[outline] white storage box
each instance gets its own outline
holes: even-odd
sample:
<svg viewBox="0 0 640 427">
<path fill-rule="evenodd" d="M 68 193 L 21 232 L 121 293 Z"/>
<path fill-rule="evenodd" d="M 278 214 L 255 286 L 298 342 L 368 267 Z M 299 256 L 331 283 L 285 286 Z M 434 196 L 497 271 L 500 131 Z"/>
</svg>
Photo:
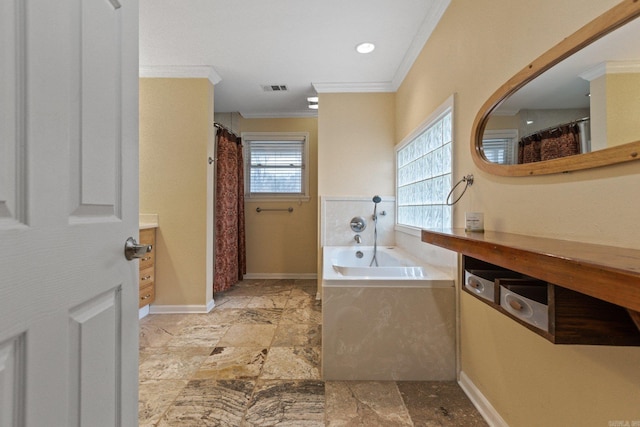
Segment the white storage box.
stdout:
<svg viewBox="0 0 640 427">
<path fill-rule="evenodd" d="M 547 286 L 529 285 L 505 284 L 499 286 L 500 292 L 500 305 L 508 312 L 514 316 L 532 325 L 545 331 L 548 331 L 548 305 Z"/>
<path fill-rule="evenodd" d="M 465 270 L 465 288 L 474 294 L 484 299 L 498 303 L 495 299 L 495 280 L 499 278 L 517 278 L 522 276 L 518 273 L 507 270 Z"/>
</svg>

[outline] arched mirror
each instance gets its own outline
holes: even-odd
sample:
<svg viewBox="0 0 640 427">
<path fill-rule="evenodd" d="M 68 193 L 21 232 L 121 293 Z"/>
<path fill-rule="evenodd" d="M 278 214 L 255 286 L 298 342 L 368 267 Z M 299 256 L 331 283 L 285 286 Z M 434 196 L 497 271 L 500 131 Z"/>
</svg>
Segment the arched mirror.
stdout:
<svg viewBox="0 0 640 427">
<path fill-rule="evenodd" d="M 565 172 L 631 161 L 640 160 L 640 42 L 640 1 L 627 0 L 600 16 L 548 51 L 500 87 L 482 107 L 474 123 L 472 138 L 472 156 L 477 166 L 490 173 L 505 176 L 527 176 Z"/>
</svg>

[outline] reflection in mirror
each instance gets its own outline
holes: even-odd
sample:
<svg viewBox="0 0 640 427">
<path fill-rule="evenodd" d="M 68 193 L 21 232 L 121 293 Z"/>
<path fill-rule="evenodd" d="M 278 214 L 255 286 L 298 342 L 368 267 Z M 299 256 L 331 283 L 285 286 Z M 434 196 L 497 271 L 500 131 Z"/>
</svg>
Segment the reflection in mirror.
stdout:
<svg viewBox="0 0 640 427">
<path fill-rule="evenodd" d="M 490 115 L 485 128 L 482 147 L 485 157 L 492 162 L 504 164 L 516 164 L 547 160 L 588 152 L 626 143 L 640 139 L 640 122 L 637 118 L 640 113 L 640 42 L 640 20 L 636 19 L 583 49 L 561 62 L 533 80 L 502 102 Z"/>
<path fill-rule="evenodd" d="M 506 84 L 485 104 L 491 114 L 481 111 L 476 119 L 474 160 L 481 166 L 487 162 L 497 165 L 512 165 L 507 173 L 493 166 L 484 168 L 500 175 L 528 175 L 557 172 L 559 170 L 546 170 L 545 162 L 568 157 L 579 159 L 581 154 L 597 152 L 614 147 L 619 147 L 611 152 L 619 153 L 621 147 L 634 145 L 640 141 L 640 45 L 640 19 L 635 19 L 640 12 L 639 7 L 630 3 L 616 7 L 599 18 L 604 23 L 598 24 L 597 20 L 590 24 L 594 33 L 585 37 L 586 42 L 596 39 L 592 44 L 580 43 L 579 32 L 573 35 L 575 46 L 562 52 L 560 48 L 564 42 L 555 47 L 540 58 L 541 64 L 538 73 L 525 69 L 521 73 L 538 77 L 518 81 L 518 74 Z M 606 15 L 614 13 L 619 17 L 621 7 L 628 15 L 627 23 L 608 33 L 609 20 Z M 606 164 L 599 161 L 591 166 L 572 166 L 566 158 L 562 163 L 567 165 L 566 171 Z M 517 170 L 527 163 L 537 163 L 541 166 L 529 165 L 527 171 Z M 635 145 L 634 152 L 625 156 L 634 158 L 638 155 Z M 555 64 L 548 69 L 544 61 Z M 612 163 L 629 159 L 616 160 L 610 155 Z M 511 94 L 513 87 L 520 87 Z M 566 58 L 559 62 L 555 58 Z"/>
</svg>

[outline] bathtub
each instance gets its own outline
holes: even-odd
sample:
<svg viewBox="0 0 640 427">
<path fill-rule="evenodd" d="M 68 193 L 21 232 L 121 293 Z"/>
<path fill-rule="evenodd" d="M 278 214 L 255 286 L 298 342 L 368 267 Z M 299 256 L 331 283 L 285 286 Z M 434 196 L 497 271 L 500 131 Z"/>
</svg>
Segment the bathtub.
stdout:
<svg viewBox="0 0 640 427">
<path fill-rule="evenodd" d="M 373 256 L 373 246 L 346 246 L 344 247 L 325 247 L 323 251 L 323 286 L 352 286 L 375 287 L 383 286 L 416 287 L 453 287 L 452 278 L 443 272 L 423 262 L 419 261 L 402 249 L 397 247 L 378 247 L 376 255 L 378 266 L 370 266 Z"/>
<path fill-rule="evenodd" d="M 455 380 L 455 297 L 454 280 L 444 272 L 416 259 L 399 247 L 378 247 L 377 256 L 379 267 L 369 267 L 373 254 L 373 247 L 349 247 L 323 247 L 322 310 L 322 375 L 325 380 L 367 380 L 432 381 Z M 362 257 L 357 256 L 358 251 L 362 252 Z"/>
</svg>

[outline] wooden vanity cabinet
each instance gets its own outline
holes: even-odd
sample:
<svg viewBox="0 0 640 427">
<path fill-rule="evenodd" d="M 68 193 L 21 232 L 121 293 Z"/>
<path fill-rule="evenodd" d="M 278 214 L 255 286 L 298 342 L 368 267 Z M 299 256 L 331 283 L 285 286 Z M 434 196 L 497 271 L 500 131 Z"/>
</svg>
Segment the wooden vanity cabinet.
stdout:
<svg viewBox="0 0 640 427">
<path fill-rule="evenodd" d="M 148 228 L 146 229 L 141 229 L 139 235 L 139 244 L 152 245 L 152 250 L 139 260 L 139 307 L 143 307 L 152 303 L 155 299 L 155 286 L 154 282 L 155 272 L 155 254 L 156 250 L 155 243 L 155 238 L 156 228 Z"/>
<path fill-rule="evenodd" d="M 636 250 L 496 232 L 469 233 L 461 229 L 443 230 L 422 230 L 422 241 L 455 251 L 462 254 L 462 290 L 555 344 L 574 344 L 640 346 L 640 251 Z M 469 283 L 469 272 L 473 272 L 477 278 Z M 542 313 L 544 322 L 534 316 Z M 485 286 L 494 286 L 488 293 Z M 505 295 L 512 296 L 511 300 L 505 300 Z"/>
</svg>

